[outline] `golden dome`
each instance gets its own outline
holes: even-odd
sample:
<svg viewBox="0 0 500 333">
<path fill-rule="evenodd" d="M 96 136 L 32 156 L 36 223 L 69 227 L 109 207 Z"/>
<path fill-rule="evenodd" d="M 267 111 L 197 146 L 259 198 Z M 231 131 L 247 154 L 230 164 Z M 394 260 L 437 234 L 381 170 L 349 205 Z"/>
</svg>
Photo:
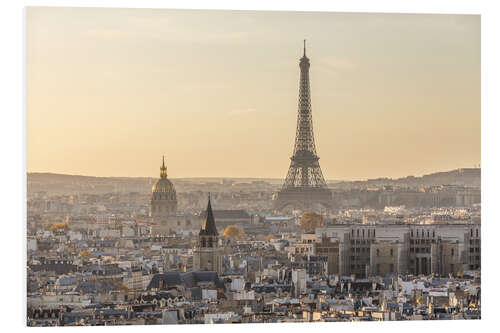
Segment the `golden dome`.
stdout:
<svg viewBox="0 0 500 333">
<path fill-rule="evenodd" d="M 176 192 L 174 186 L 171 181 L 167 177 L 167 169 L 166 169 L 164 157 L 163 156 L 163 161 L 160 170 L 160 179 L 157 180 L 152 187 L 153 199 L 157 199 L 161 200 L 163 199 L 172 200 L 176 200 Z M 160 194 L 165 193 L 169 195 L 162 195 Z"/>
<path fill-rule="evenodd" d="M 152 188 L 152 192 L 155 193 L 167 193 L 171 192 L 175 193 L 176 192 L 174 186 L 170 180 L 166 178 L 159 178 L 154 184 Z"/>
</svg>

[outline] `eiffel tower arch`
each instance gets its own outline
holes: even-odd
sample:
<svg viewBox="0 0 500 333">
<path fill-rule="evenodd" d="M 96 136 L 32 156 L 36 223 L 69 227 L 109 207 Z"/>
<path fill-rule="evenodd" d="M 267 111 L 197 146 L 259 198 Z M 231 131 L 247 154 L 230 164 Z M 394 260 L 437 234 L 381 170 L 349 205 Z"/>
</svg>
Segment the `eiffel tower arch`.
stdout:
<svg viewBox="0 0 500 333">
<path fill-rule="evenodd" d="M 302 210 L 312 210 L 319 205 L 329 210 L 332 208 L 332 193 L 328 188 L 323 176 L 319 163 L 319 158 L 317 154 L 314 139 L 312 119 L 310 88 L 309 74 L 310 62 L 306 55 L 305 39 L 304 41 L 304 53 L 299 65 L 300 69 L 300 80 L 298 110 L 296 135 L 293 154 L 286 178 L 282 187 L 275 198 L 274 205 L 274 209 L 278 211 L 282 210 L 288 206 Z"/>
</svg>

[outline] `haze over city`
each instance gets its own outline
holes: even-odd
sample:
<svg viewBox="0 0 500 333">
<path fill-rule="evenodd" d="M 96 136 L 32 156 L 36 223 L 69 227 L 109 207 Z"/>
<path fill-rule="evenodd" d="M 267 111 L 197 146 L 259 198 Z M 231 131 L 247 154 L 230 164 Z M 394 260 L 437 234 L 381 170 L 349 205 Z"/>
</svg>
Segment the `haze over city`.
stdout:
<svg viewBox="0 0 500 333">
<path fill-rule="evenodd" d="M 381 14 L 30 7 L 26 17 L 27 95 L 27 163 L 25 216 L 12 221 L 25 223 L 26 327 L 259 323 L 338 322 L 482 319 L 482 241 L 480 59 L 480 15 Z"/>
<path fill-rule="evenodd" d="M 378 177 L 403 177 L 478 165 L 480 159 L 480 15 L 368 14 L 111 9 L 37 7 L 27 9 L 27 167 L 29 172 L 47 172 L 101 176 L 157 176 L 162 154 L 166 156 L 169 177 L 245 177 L 284 178 L 292 155 L 296 127 L 299 68 L 298 60 L 302 55 L 302 39 L 307 38 L 311 81 L 312 110 L 316 144 L 325 179 L 364 179 Z"/>
</svg>

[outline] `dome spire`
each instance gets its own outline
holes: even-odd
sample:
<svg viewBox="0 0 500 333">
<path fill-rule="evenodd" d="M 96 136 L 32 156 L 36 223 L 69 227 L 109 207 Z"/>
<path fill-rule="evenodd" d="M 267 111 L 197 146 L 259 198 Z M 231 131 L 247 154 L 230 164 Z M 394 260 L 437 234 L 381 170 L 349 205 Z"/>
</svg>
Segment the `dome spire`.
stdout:
<svg viewBox="0 0 500 333">
<path fill-rule="evenodd" d="M 167 169 L 165 165 L 164 155 L 163 154 L 162 161 L 162 165 L 160 169 L 161 173 L 160 171 L 160 176 L 162 179 L 167 178 Z"/>
<path fill-rule="evenodd" d="M 306 39 L 304 39 L 303 43 L 304 41 L 304 52 L 303 56 L 306 57 Z"/>
</svg>

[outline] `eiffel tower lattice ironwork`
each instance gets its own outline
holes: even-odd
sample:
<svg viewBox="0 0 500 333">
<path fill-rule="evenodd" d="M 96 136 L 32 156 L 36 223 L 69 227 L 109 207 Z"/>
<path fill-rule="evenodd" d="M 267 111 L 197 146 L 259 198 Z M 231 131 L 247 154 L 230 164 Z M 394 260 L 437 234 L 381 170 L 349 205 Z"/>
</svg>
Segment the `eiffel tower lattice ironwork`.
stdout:
<svg viewBox="0 0 500 333">
<path fill-rule="evenodd" d="M 328 188 L 323 176 L 319 163 L 319 158 L 317 154 L 314 139 L 312 119 L 309 74 L 310 62 L 306 55 L 305 39 L 304 42 L 304 53 L 299 65 L 300 69 L 300 78 L 298 112 L 296 134 L 294 149 L 289 169 L 284 183 L 282 188 L 275 199 L 274 205 L 276 210 L 280 210 L 289 205 L 299 209 L 309 209 L 315 204 L 319 204 L 327 208 L 331 208 L 332 200 L 332 193 Z"/>
</svg>

